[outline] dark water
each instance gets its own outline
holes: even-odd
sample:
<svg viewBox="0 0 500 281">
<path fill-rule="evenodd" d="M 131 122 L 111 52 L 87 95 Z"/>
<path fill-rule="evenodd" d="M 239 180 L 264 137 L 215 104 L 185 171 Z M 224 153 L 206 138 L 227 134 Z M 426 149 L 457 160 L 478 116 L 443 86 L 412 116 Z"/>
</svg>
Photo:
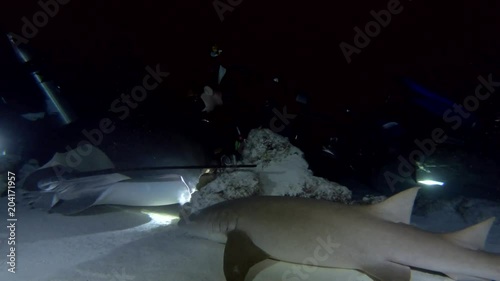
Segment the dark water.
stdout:
<svg viewBox="0 0 500 281">
<path fill-rule="evenodd" d="M 44 107 L 43 97 L 29 80 L 25 69 L 17 63 L 5 41 L 1 45 L 2 57 L 0 85 L 1 94 L 10 104 L 2 110 L 2 128 L 11 138 L 9 146 L 23 147 L 23 159 L 34 157 L 44 162 L 56 151 L 64 151 L 89 137 L 84 132 L 96 132 L 102 119 L 109 118 L 117 129 L 104 135 L 98 145 L 119 165 L 132 166 L 179 164 L 192 165 L 214 160 L 214 149 L 231 147 L 237 125 L 245 135 L 250 129 L 260 126 L 269 127 L 284 110 L 296 117 L 287 125 L 280 119 L 273 125 L 286 125 L 278 131 L 306 152 L 306 157 L 315 173 L 336 181 L 355 182 L 386 193 L 384 173 L 388 171 L 398 174 L 399 155 L 405 159 L 416 149 L 415 141 L 429 138 L 436 127 L 443 128 L 454 142 L 440 145 L 424 162 L 445 174 L 450 187 L 441 189 L 444 194 L 468 194 L 485 197 L 497 194 L 500 183 L 498 176 L 499 143 L 498 122 L 498 95 L 493 95 L 456 131 L 439 116 L 446 107 L 429 101 L 417 102 L 422 96 L 401 83 L 407 76 L 441 98 L 460 103 L 474 92 L 479 75 L 496 77 L 498 59 L 493 54 L 497 44 L 483 35 L 495 30 L 495 24 L 482 25 L 483 20 L 497 18 L 473 3 L 453 6 L 417 4 L 405 7 L 405 13 L 393 17 L 391 24 L 348 64 L 339 48 L 341 42 L 352 43 L 355 28 L 371 20 L 370 10 L 382 9 L 387 2 L 360 7 L 358 3 L 343 3 L 336 7 L 319 7 L 297 3 L 244 2 L 220 20 L 211 2 L 177 3 L 174 8 L 147 1 L 139 4 L 77 3 L 78 8 L 59 15 L 58 22 L 43 30 L 29 44 L 39 52 L 44 71 L 60 85 L 64 96 L 79 117 L 78 121 L 64 128 L 53 128 L 49 121 L 29 122 L 19 117 L 20 113 L 41 111 Z M 218 62 L 229 68 L 223 87 L 226 105 L 209 116 L 215 125 L 200 124 L 199 105 L 185 98 L 190 90 L 198 96 Z M 110 109 L 113 103 L 142 82 L 147 66 L 153 67 L 158 64 L 171 75 L 125 116 Z M 5 31 L 20 32 L 19 18 L 27 13 L 21 2 L 12 5 Z M 337 147 L 340 158 L 331 160 L 320 151 L 330 138 L 341 138 Z M 390 136 L 380 132 L 380 125 L 390 121 L 397 121 L 404 129 L 400 136 Z M 209 55 L 210 45 L 218 43 L 224 52 L 216 64 Z M 414 172 L 399 183 L 401 188 L 414 182 L 416 176 Z M 300 92 L 309 98 L 307 106 L 295 102 Z M 442 14 L 454 15 L 454 19 L 443 19 Z M 91 16 L 96 5 L 102 12 Z M 202 149 L 203 157 L 194 152 Z M 462 10 L 479 12 L 464 14 Z M 91 33 L 87 32 L 88 26 L 94 27 Z M 88 23 L 78 26 L 75 21 Z M 280 83 L 272 82 L 278 76 Z"/>
</svg>

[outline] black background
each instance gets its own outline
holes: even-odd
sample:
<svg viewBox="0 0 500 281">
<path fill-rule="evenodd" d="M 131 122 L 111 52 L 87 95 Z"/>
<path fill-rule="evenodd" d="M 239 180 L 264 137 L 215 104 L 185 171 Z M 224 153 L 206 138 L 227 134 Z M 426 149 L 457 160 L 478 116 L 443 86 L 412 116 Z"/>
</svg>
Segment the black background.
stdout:
<svg viewBox="0 0 500 281">
<path fill-rule="evenodd" d="M 131 85 L 139 83 L 144 66 L 159 63 L 172 73 L 168 87 L 184 90 L 187 83 L 205 72 L 211 44 L 216 43 L 220 45 L 228 62 L 254 66 L 269 74 L 287 77 L 298 87 L 307 89 L 313 97 L 313 106 L 319 110 L 328 110 L 333 105 L 352 105 L 368 110 L 381 102 L 386 94 L 396 91 L 394 79 L 400 76 L 411 77 L 439 94 L 457 101 L 473 92 L 478 76 L 497 71 L 498 53 L 498 10 L 494 1 L 402 1 L 403 12 L 393 16 L 390 24 L 358 55 L 354 54 L 352 64 L 347 63 L 339 47 L 341 41 L 353 44 L 354 26 L 363 28 L 372 18 L 369 11 L 386 9 L 388 1 L 292 2 L 271 3 L 257 0 L 245 0 L 231 12 L 226 12 L 224 22 L 220 21 L 211 1 L 91 1 L 73 0 L 60 7 L 59 13 L 28 43 L 40 51 L 58 72 L 59 79 L 70 85 L 78 85 L 82 93 L 74 95 L 81 105 L 92 104 L 92 99 L 99 97 L 104 110 L 116 96 L 115 92 L 106 98 L 106 86 L 132 81 L 124 78 L 129 68 L 140 73 Z M 30 18 L 41 8 L 35 1 L 19 0 L 3 4 L 1 17 L 2 25 L 6 31 L 21 34 L 23 16 Z"/>
</svg>

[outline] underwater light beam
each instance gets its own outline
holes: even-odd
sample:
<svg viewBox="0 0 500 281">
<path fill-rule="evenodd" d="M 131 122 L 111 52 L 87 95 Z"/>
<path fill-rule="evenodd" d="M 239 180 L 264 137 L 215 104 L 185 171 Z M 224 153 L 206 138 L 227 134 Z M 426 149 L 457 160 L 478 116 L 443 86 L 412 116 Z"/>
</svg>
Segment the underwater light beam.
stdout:
<svg viewBox="0 0 500 281">
<path fill-rule="evenodd" d="M 442 182 L 431 180 L 419 180 L 418 182 L 425 185 L 430 186 L 436 186 L 434 185 L 443 186 L 444 184 L 444 182 Z"/>
<path fill-rule="evenodd" d="M 179 217 L 167 214 L 165 214 L 150 212 L 143 211 L 142 213 L 146 214 L 147 215 L 151 218 L 151 221 L 158 225 L 168 225 L 172 223 L 174 221 L 178 219 L 179 219 Z"/>
</svg>

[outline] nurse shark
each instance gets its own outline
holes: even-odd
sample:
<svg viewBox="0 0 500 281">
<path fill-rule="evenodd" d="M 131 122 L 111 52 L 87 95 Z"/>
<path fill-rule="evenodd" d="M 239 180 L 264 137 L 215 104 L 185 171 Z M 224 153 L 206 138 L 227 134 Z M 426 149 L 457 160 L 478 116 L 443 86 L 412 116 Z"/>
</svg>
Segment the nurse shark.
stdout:
<svg viewBox="0 0 500 281">
<path fill-rule="evenodd" d="M 455 280 L 500 280 L 500 256 L 483 251 L 486 239 L 495 218 L 491 218 L 463 230 L 451 233 L 433 233 L 421 230 L 410 225 L 410 217 L 418 188 L 411 188 L 393 196 L 380 203 L 372 205 L 347 205 L 312 199 L 270 196 L 252 197 L 223 202 L 206 208 L 180 221 L 180 225 L 193 235 L 226 244 L 223 257 L 224 273 L 227 281 L 243 281 L 251 267 L 267 259 L 299 264 L 309 263 L 322 267 L 359 270 L 379 281 L 411 281 L 411 269 L 430 271 L 444 274 Z"/>
</svg>

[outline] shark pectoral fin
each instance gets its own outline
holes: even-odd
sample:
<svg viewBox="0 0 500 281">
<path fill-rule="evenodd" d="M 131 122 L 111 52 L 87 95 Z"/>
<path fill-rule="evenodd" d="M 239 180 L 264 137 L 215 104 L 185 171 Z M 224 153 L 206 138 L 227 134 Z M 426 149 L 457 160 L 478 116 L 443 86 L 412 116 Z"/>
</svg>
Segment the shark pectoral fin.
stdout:
<svg viewBox="0 0 500 281">
<path fill-rule="evenodd" d="M 474 250 L 484 250 L 485 243 L 488 235 L 493 224 L 496 218 L 492 217 L 484 221 L 472 226 L 456 232 L 444 234 L 445 239 L 450 241 L 459 246 Z"/>
<path fill-rule="evenodd" d="M 486 279 L 475 277 L 461 275 L 453 274 L 449 273 L 451 274 L 445 274 L 454 280 L 459 281 L 491 281 L 490 279 Z"/>
<path fill-rule="evenodd" d="M 374 205 L 368 206 L 368 209 L 370 214 L 385 220 L 397 223 L 401 223 L 410 224 L 410 220 L 413 207 L 416 196 L 420 187 L 415 187 L 406 190 L 395 195 L 391 197 L 380 203 Z"/>
<path fill-rule="evenodd" d="M 249 272 L 247 273 L 246 280 L 255 280 L 256 277 L 257 279 L 258 274 L 262 272 L 266 269 L 270 267 L 275 265 L 275 264 L 279 263 L 279 261 L 270 259 L 267 259 L 263 261 L 258 263 L 254 266 L 250 268 Z"/>
<path fill-rule="evenodd" d="M 256 246 L 244 232 L 237 230 L 235 230 L 228 233 L 228 235 L 224 253 L 224 273 L 227 281 L 244 281 L 249 269 L 256 264 L 264 260 L 269 258 L 269 255 Z"/>
<path fill-rule="evenodd" d="M 387 261 L 380 263 L 369 265 L 362 266 L 361 270 L 370 276 L 374 277 L 380 281 L 411 281 L 411 271 L 410 267 L 394 263 Z"/>
</svg>

